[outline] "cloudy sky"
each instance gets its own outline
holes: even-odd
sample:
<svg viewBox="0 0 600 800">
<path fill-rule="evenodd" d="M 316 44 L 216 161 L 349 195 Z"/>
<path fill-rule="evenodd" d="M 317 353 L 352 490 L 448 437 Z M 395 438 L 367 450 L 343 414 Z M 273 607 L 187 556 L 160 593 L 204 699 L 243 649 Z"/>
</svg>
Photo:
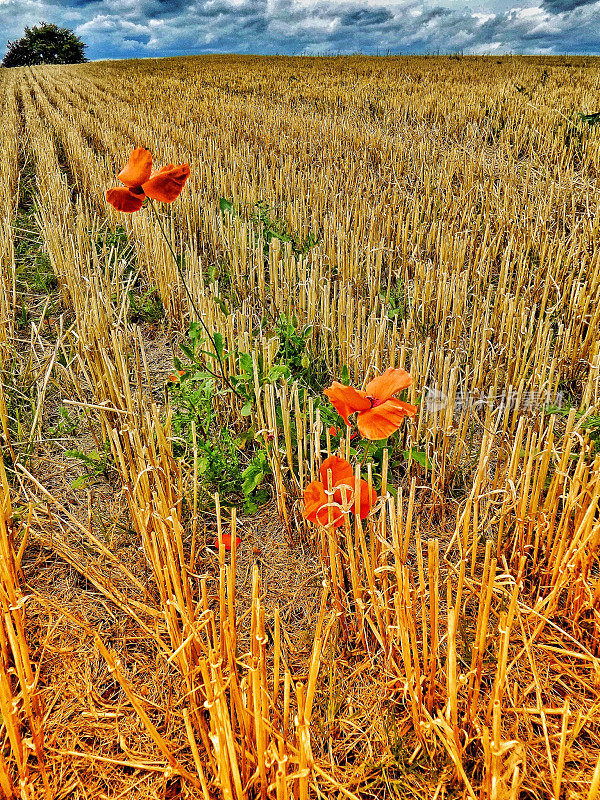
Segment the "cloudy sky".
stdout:
<svg viewBox="0 0 600 800">
<path fill-rule="evenodd" d="M 324 54 L 347 53 L 447 53 L 461 51 L 474 54 L 524 53 L 545 54 L 600 54 L 600 0 L 420 0 L 0 0 L 0 35 L 5 39 L 19 39 L 25 26 L 47 21 L 71 28 L 87 43 L 89 59 L 145 57 L 205 53 Z M 0 39 L 0 53 L 5 42 Z"/>
</svg>

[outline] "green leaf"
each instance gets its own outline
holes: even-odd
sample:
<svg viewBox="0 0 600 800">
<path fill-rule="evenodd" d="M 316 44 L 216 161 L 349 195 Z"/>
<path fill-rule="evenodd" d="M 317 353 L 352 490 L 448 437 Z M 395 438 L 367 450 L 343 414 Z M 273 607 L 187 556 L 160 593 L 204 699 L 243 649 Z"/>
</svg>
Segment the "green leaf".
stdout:
<svg viewBox="0 0 600 800">
<path fill-rule="evenodd" d="M 598 124 L 600 124 L 600 112 L 595 112 L 590 114 L 580 114 L 581 120 L 591 126 Z"/>
<path fill-rule="evenodd" d="M 252 400 L 248 400 L 242 407 L 240 412 L 242 416 L 249 416 L 252 412 L 253 406 L 254 404 Z"/>
<path fill-rule="evenodd" d="M 253 360 L 251 354 L 247 353 L 239 353 L 239 364 L 241 368 L 247 375 L 252 376 L 253 374 Z"/>
<path fill-rule="evenodd" d="M 350 378 L 349 369 L 347 365 L 343 365 L 341 372 L 341 376 L 340 381 L 343 385 L 349 385 L 350 383 Z"/>
<path fill-rule="evenodd" d="M 86 459 L 86 457 L 81 451 L 75 450 L 67 450 L 64 454 L 67 458 L 71 458 L 75 459 L 84 460 Z"/>
<path fill-rule="evenodd" d="M 200 456 L 197 461 L 198 475 L 202 476 L 208 471 L 210 464 L 209 459 L 205 456 Z"/>
<path fill-rule="evenodd" d="M 84 475 L 78 477 L 74 479 L 71 485 L 74 490 L 81 488 L 86 484 L 90 477 L 89 475 Z"/>
<path fill-rule="evenodd" d="M 274 365 L 268 372 L 265 380 L 269 383 L 272 383 L 282 378 L 282 377 L 289 378 L 290 376 L 290 372 L 289 368 L 285 365 Z"/>
<path fill-rule="evenodd" d="M 225 316 L 229 316 L 230 313 L 226 305 L 222 299 L 218 297 L 215 297 L 214 299 L 221 311 Z"/>
<path fill-rule="evenodd" d="M 222 214 L 226 212 L 230 214 L 232 217 L 235 216 L 235 211 L 234 204 L 230 201 L 223 197 L 219 198 L 219 207 Z"/>
<path fill-rule="evenodd" d="M 195 381 L 200 381 L 205 382 L 210 385 L 211 390 L 214 385 L 214 380 L 213 376 L 209 373 L 199 370 L 191 374 L 191 379 Z M 182 376 L 182 379 L 186 379 L 189 375 L 189 371 L 186 375 Z"/>
<path fill-rule="evenodd" d="M 260 450 L 242 473 L 242 477 L 243 481 L 242 488 L 244 495 L 247 496 L 253 492 L 262 481 L 266 475 L 270 472 L 270 467 L 268 463 L 266 451 Z"/>
<path fill-rule="evenodd" d="M 415 448 L 411 448 L 411 449 L 407 451 L 403 451 L 403 456 L 408 460 L 413 460 L 428 470 L 432 470 L 432 464 L 427 455 L 424 451 L 420 451 Z"/>
<path fill-rule="evenodd" d="M 180 343 L 180 345 L 181 350 L 188 359 L 192 361 L 194 360 L 194 353 L 191 347 L 185 343 L 184 342 Z"/>
<path fill-rule="evenodd" d="M 243 483 L 242 488 L 244 495 L 248 495 L 252 493 L 261 482 L 265 476 L 265 472 L 262 466 L 251 462 L 249 466 L 242 472 Z"/>
<path fill-rule="evenodd" d="M 219 358 L 223 358 L 224 346 L 224 342 L 222 334 L 218 332 L 213 332 L 212 336 L 215 349 L 217 354 Z"/>
<path fill-rule="evenodd" d="M 382 462 L 383 456 L 383 452 L 385 448 L 385 445 L 379 445 L 371 454 L 371 459 L 378 462 Z M 385 442 L 386 440 L 382 440 Z"/>
<path fill-rule="evenodd" d="M 572 407 L 568 407 L 552 406 L 546 406 L 545 413 L 548 414 L 558 414 L 564 416 L 568 416 Z"/>
<path fill-rule="evenodd" d="M 189 336 L 191 340 L 195 343 L 199 340 L 203 340 L 203 328 L 199 322 L 191 322 L 189 328 Z"/>
<path fill-rule="evenodd" d="M 243 449 L 248 443 L 254 440 L 255 436 L 255 430 L 252 426 L 249 429 L 241 433 L 238 438 L 239 440 L 239 447 Z"/>
</svg>

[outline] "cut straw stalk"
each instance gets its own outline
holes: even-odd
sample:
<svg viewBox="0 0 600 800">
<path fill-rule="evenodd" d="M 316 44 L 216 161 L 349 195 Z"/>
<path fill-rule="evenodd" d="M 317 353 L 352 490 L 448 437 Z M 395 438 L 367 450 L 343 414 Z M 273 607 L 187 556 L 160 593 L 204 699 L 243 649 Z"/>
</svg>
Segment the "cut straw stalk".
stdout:
<svg viewBox="0 0 600 800">
<path fill-rule="evenodd" d="M 44 797 L 48 798 L 52 796 L 47 773 L 44 749 L 44 721 L 42 705 L 38 693 L 25 631 L 24 609 L 25 601 L 19 586 L 19 561 L 15 558 L 9 526 L 12 522 L 10 516 L 10 494 L 2 459 L 2 467 L 0 471 L 2 501 L 0 505 L 0 608 L 2 615 L 0 626 L 0 710 L 12 761 L 16 768 L 21 792 L 27 797 L 32 796 L 36 782 L 29 760 L 31 751 L 35 754 Z M 0 784 L 8 799 L 17 796 L 7 765 L 3 757 L 0 771 L 1 775 Z M 27 539 L 26 529 L 23 538 Z"/>
<path fill-rule="evenodd" d="M 188 772 L 178 761 L 173 754 L 167 742 L 160 734 L 146 713 L 141 702 L 134 692 L 129 682 L 122 672 L 120 663 L 113 653 L 105 647 L 100 638 L 96 636 L 95 644 L 106 663 L 111 674 L 120 685 L 144 726 L 148 734 L 167 761 L 172 771 L 184 778 L 196 788 L 200 789 L 201 785 L 194 775 Z"/>
</svg>

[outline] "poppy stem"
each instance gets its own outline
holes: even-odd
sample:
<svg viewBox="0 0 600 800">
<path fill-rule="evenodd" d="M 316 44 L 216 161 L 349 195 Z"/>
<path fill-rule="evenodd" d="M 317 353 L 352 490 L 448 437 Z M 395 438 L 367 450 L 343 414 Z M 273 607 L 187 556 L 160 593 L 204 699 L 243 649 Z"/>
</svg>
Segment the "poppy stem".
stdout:
<svg viewBox="0 0 600 800">
<path fill-rule="evenodd" d="M 224 366 L 222 362 L 221 356 L 216 346 L 214 339 L 205 323 L 193 298 L 188 286 L 181 266 L 170 240 L 167 236 L 160 216 L 151 198 L 148 198 L 149 205 L 157 221 L 164 239 L 170 251 L 189 300 L 192 307 L 211 344 L 217 358 L 220 370 L 220 376 L 223 381 L 236 396 L 242 397 L 225 375 Z"/>
</svg>

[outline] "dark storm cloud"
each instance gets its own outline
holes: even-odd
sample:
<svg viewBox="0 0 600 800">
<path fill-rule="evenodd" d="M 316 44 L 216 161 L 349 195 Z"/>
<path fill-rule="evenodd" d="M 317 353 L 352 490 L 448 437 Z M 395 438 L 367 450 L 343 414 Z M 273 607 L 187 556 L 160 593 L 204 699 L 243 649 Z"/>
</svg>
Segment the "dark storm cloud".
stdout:
<svg viewBox="0 0 600 800">
<path fill-rule="evenodd" d="M 243 30 L 249 33 L 259 34 L 266 33 L 268 29 L 268 22 L 264 18 L 260 17 L 246 19 L 242 22 Z"/>
<path fill-rule="evenodd" d="M 552 13 L 557 14 L 570 11 L 581 6 L 593 4 L 596 0 L 543 0 L 543 7 Z"/>
<path fill-rule="evenodd" d="M 438 7 L 433 9 L 422 12 L 421 19 L 423 25 L 433 20 L 443 17 L 451 16 L 452 14 L 451 10 L 447 8 L 442 7 Z"/>
<path fill-rule="evenodd" d="M 444 5 L 428 5 L 421 0 L 233 0 L 0 0 L 0 30 L 5 30 L 7 38 L 19 38 L 25 26 L 48 20 L 74 29 L 88 44 L 89 58 L 155 56 L 205 52 L 280 53 L 292 54 L 370 52 L 412 53 L 427 52 L 504 53 L 510 52 L 571 53 L 600 53 L 600 0 L 446 0 Z"/>
<path fill-rule="evenodd" d="M 234 6 L 226 0 L 208 0 L 202 3 L 197 3 L 189 7 L 194 9 L 196 13 L 202 16 L 214 16 L 220 14 L 234 16 L 265 16 L 265 8 L 262 3 L 260 4 L 250 2 L 237 4 Z"/>
<path fill-rule="evenodd" d="M 142 34 L 140 35 L 131 35 L 127 37 L 126 42 L 133 44 L 140 44 L 147 45 L 149 41 L 149 36 Z"/>
<path fill-rule="evenodd" d="M 344 14 L 339 18 L 342 25 L 352 26 L 357 25 L 363 26 L 380 25 L 392 19 L 394 15 L 387 9 L 374 9 L 362 8 Z"/>
<path fill-rule="evenodd" d="M 60 7 L 64 9 L 77 9 L 96 4 L 98 4 L 99 0 L 55 0 L 52 5 Z"/>
<path fill-rule="evenodd" d="M 152 0 L 145 9 L 146 13 L 153 12 L 157 15 L 164 15 L 171 16 L 183 12 L 190 7 L 190 0 L 168 0 L 168 2 L 164 0 Z"/>
</svg>

